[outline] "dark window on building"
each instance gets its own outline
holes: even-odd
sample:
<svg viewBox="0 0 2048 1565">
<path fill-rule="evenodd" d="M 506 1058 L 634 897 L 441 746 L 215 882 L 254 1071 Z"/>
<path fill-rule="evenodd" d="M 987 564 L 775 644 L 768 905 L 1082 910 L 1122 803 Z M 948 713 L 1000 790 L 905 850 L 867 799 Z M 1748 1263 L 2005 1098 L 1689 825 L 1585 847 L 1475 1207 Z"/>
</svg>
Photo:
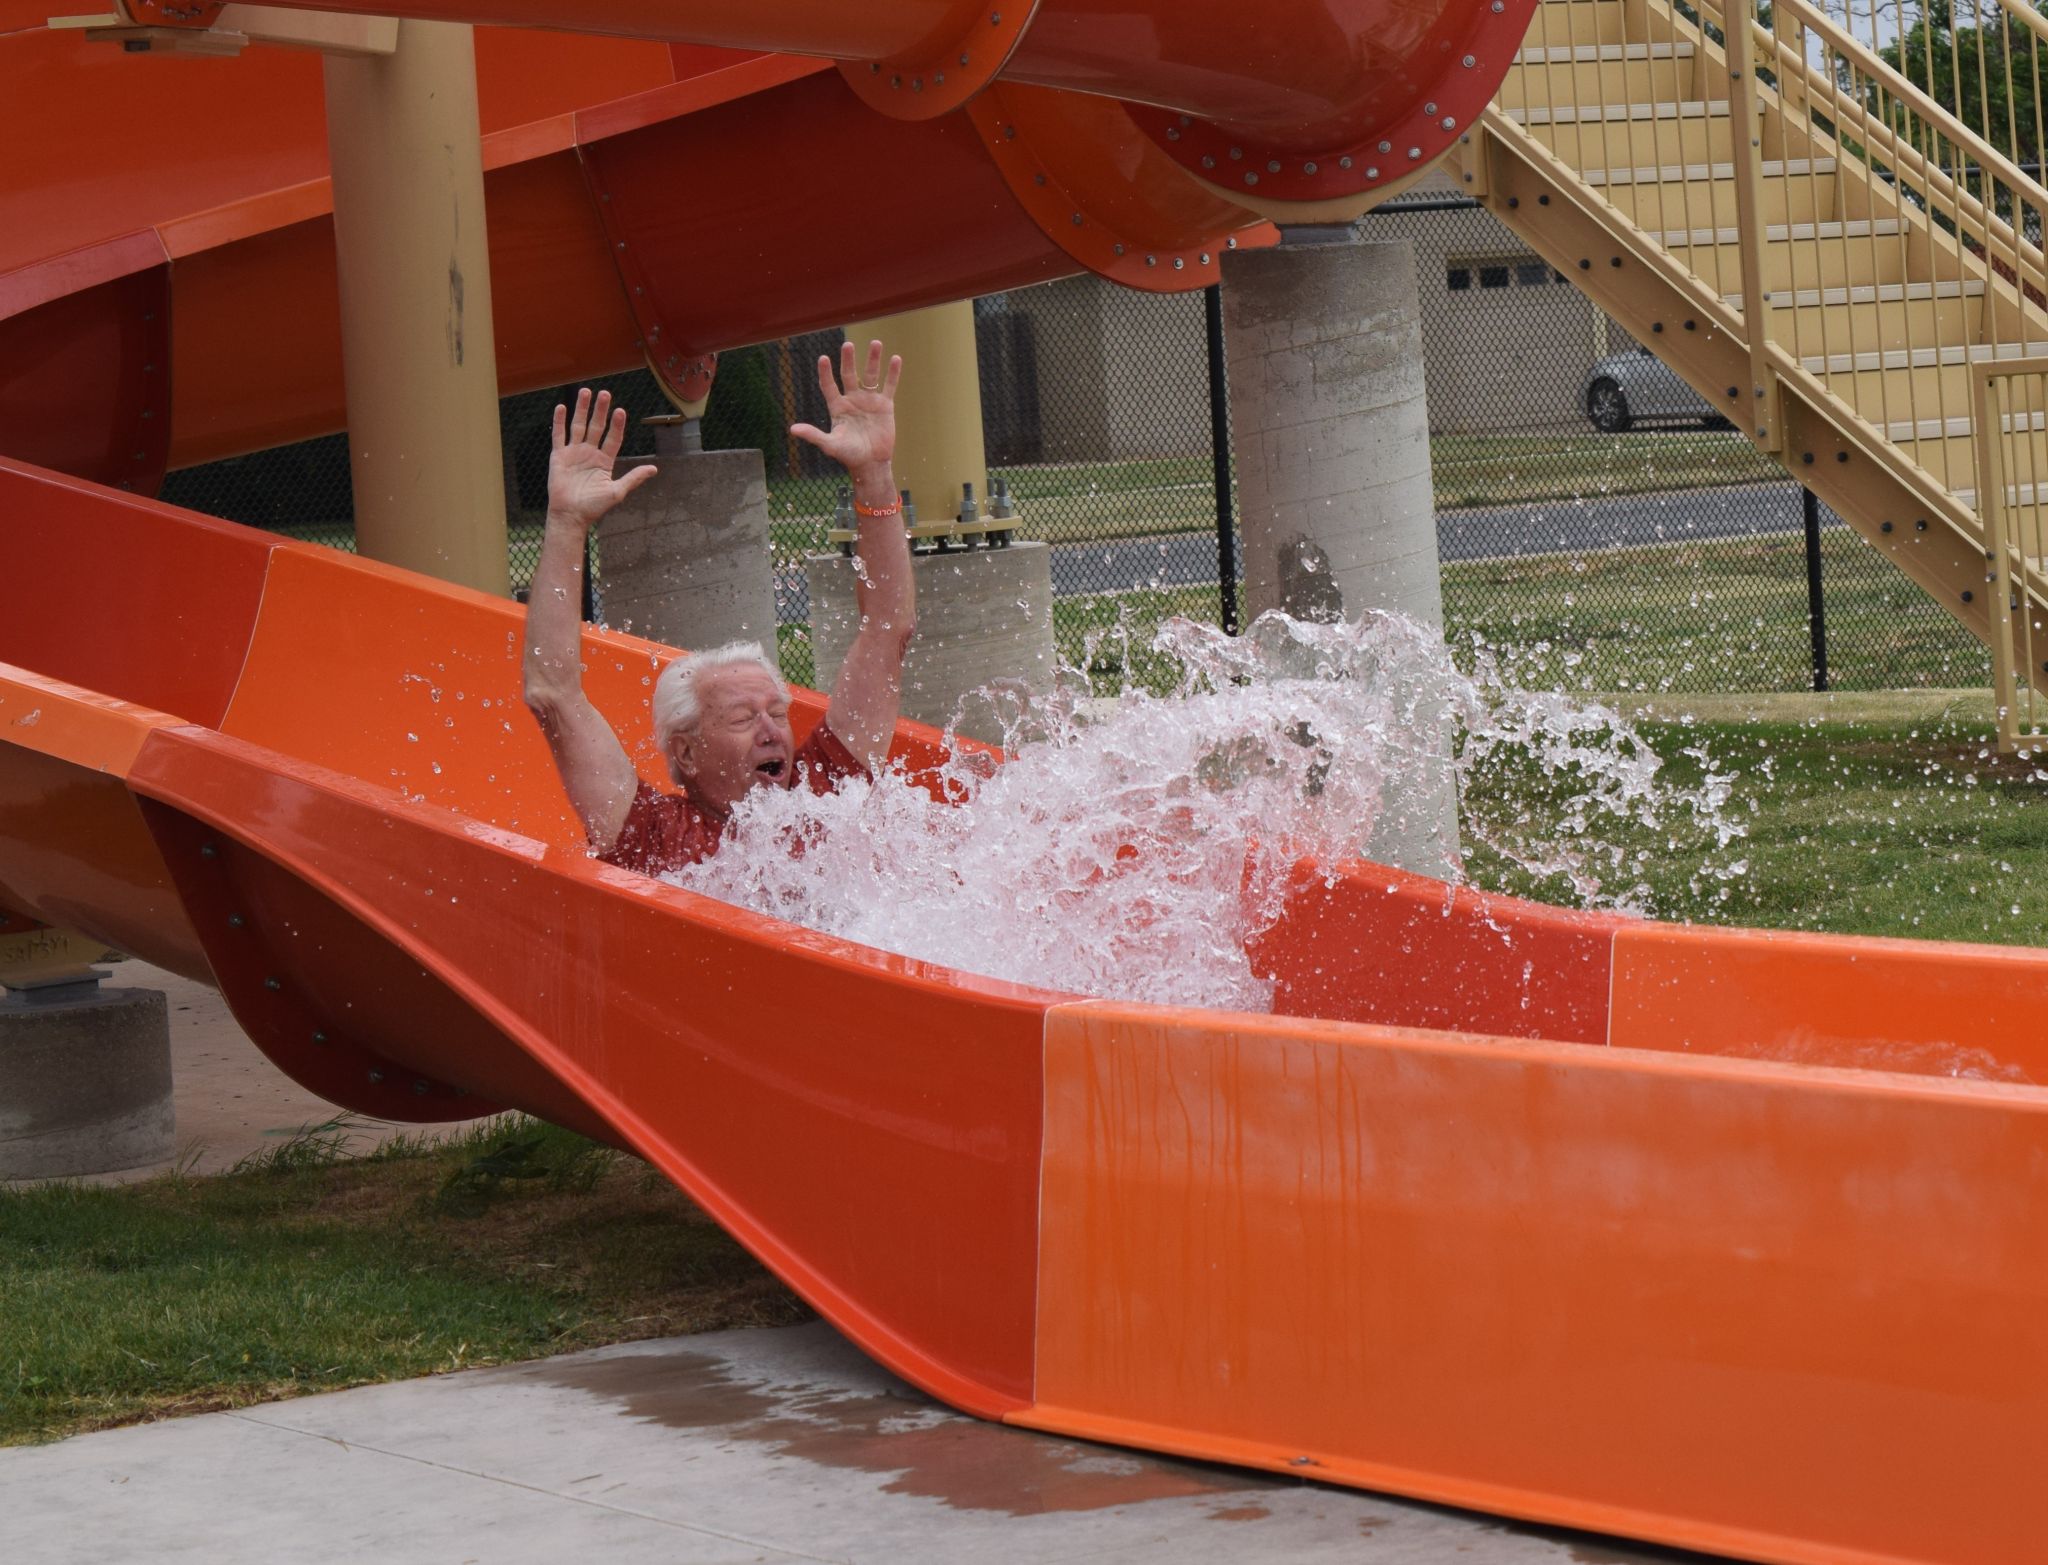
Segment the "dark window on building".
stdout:
<svg viewBox="0 0 2048 1565">
<path fill-rule="evenodd" d="M 1567 280 L 1540 258 L 1526 255 L 1476 258 L 1447 264 L 1445 273 L 1447 290 L 1455 292 L 1473 290 L 1503 290 L 1513 287 L 1544 287 Z"/>
</svg>

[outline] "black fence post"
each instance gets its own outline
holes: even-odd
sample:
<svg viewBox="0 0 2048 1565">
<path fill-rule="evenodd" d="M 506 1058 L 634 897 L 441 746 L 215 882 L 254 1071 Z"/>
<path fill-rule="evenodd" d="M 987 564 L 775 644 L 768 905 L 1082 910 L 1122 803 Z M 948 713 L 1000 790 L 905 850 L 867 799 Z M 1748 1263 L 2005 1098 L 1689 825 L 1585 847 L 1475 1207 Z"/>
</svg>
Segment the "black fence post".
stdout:
<svg viewBox="0 0 2048 1565">
<path fill-rule="evenodd" d="M 1819 507 L 1816 495 L 1811 489 L 1802 488 L 1813 687 L 1816 692 L 1826 692 L 1829 686 L 1824 600 L 1823 594 Z"/>
<path fill-rule="evenodd" d="M 1231 492 L 1231 453 L 1224 342 L 1219 283 L 1204 289 L 1212 442 L 1212 461 L 1215 498 L 1221 625 L 1228 635 L 1239 631 L 1235 526 Z"/>
<path fill-rule="evenodd" d="M 595 528 L 586 531 L 582 588 L 581 618 L 586 622 L 595 622 L 597 618 L 596 597 L 594 581 L 596 561 Z"/>
</svg>

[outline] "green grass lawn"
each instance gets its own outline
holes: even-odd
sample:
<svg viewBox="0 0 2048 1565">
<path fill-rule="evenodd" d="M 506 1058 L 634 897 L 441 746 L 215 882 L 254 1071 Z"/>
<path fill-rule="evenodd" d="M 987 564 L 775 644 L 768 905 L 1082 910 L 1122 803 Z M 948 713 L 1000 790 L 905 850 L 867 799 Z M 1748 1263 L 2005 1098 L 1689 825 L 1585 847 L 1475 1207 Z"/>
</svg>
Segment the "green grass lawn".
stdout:
<svg viewBox="0 0 2048 1565">
<path fill-rule="evenodd" d="M 1216 586 L 1055 598 L 1053 614 L 1056 653 L 1063 667 L 1085 671 L 1095 695 L 1114 695 L 1124 687 L 1126 662 L 1131 668 L 1130 683 L 1160 694 L 1173 686 L 1177 668 L 1148 647 L 1160 621 L 1176 613 L 1215 622 L 1220 615 L 1220 597 Z M 815 687 L 816 672 L 808 627 L 787 624 L 778 626 L 778 655 L 784 677 L 797 684 Z"/>
<path fill-rule="evenodd" d="M 1115 695 L 1128 685 L 1162 695 L 1178 681 L 1179 665 L 1149 649 L 1160 621 L 1177 614 L 1215 624 L 1222 614 L 1218 587 L 1189 586 L 1172 589 L 1058 598 L 1053 607 L 1055 649 L 1062 667 L 1085 672 L 1094 695 Z"/>
<path fill-rule="evenodd" d="M 1784 470 L 1735 431 L 1667 430 L 1604 435 L 1583 426 L 1532 435 L 1436 435 L 1430 441 L 1436 501 L 1440 509 L 1784 480 Z"/>
<path fill-rule="evenodd" d="M 1673 780 L 1697 781 L 1703 752 L 1717 771 L 1734 779 L 1728 806 L 1748 835 L 1711 859 L 1724 869 L 1741 862 L 1745 870 L 1725 881 L 1699 873 L 1707 845 L 1681 822 L 1671 830 L 1608 833 L 1628 852 L 1652 891 L 1657 916 L 1701 922 L 2048 947 L 2048 883 L 2038 871 L 2048 860 L 2048 758 L 2000 757 L 1986 718 L 1954 715 L 1908 723 L 1768 722 L 1645 722 L 1641 728 Z M 1465 794 L 1464 809 L 1506 832 L 1533 800 L 1539 812 L 1555 787 L 1509 766 Z M 1559 883 L 1542 883 L 1481 851 L 1471 865 L 1475 881 L 1563 902 Z"/>
<path fill-rule="evenodd" d="M 402 1144 L 370 1159 L 332 1162 L 331 1137 L 288 1143 L 264 1165 L 225 1175 L 100 1189 L 66 1185 L 0 1192 L 0 1444 L 32 1441 L 171 1414 L 233 1407 L 289 1395 L 533 1357 L 639 1337 L 804 1319 L 806 1311 L 735 1242 L 646 1166 L 547 1126 L 511 1120 L 449 1145 Z"/>
<path fill-rule="evenodd" d="M 1804 544 L 1796 532 L 1773 535 L 1446 564 L 1442 576 L 1447 633 L 1466 652 L 1475 636 L 1501 655 L 1518 681 L 1532 687 L 1619 691 L 1794 690 L 1811 685 Z M 1989 682 L 1989 654 L 1969 633 L 1848 529 L 1833 526 L 1821 534 L 1832 677 L 1839 688 L 1944 688 Z M 1161 617 L 1172 612 L 1214 619 L 1220 610 L 1213 586 L 1059 599 L 1054 622 L 1063 661 L 1088 668 L 1099 694 L 1118 688 L 1122 638 L 1086 655 L 1084 638 L 1129 621 L 1138 665 L 1150 657 L 1139 649 Z M 790 517 L 771 523 L 778 553 L 787 559 L 824 549 L 824 522 Z M 813 683 L 807 627 L 781 626 L 778 634 L 785 673 L 799 684 Z M 1126 464 L 1125 481 L 1175 475 L 1173 464 Z M 1104 478 L 1102 468 L 1062 469 L 1058 481 L 1068 489 Z M 522 523 L 513 538 L 516 561 L 538 546 L 538 527 Z M 1138 676 L 1148 687 L 1160 684 L 1155 670 Z"/>
<path fill-rule="evenodd" d="M 1534 435 L 1437 435 L 1430 442 L 1439 508 L 1504 504 L 1780 480 L 1785 473 L 1734 432 L 1676 430 L 1612 435 L 1573 429 Z M 1203 455 L 1032 465 L 991 470 L 1007 481 L 1020 513 L 1019 537 L 1079 542 L 1214 528 L 1214 465 Z M 831 477 L 774 478 L 767 488 L 773 544 L 786 555 L 823 549 L 840 482 Z M 324 522 L 277 529 L 288 536 L 350 549 L 353 535 L 346 523 Z M 521 511 L 512 520 L 510 547 L 515 560 L 529 559 L 538 547 L 540 518 Z M 955 502 L 918 497 L 923 508 Z"/>
<path fill-rule="evenodd" d="M 795 684 L 809 688 L 816 688 L 817 678 L 810 631 L 805 625 L 777 624 L 777 656 L 784 678 Z"/>
<path fill-rule="evenodd" d="M 1213 471 L 1207 456 L 1050 465 L 992 470 L 1007 480 L 1019 510 L 1017 538 L 1053 542 L 1088 542 L 1214 529 L 1215 522 Z M 769 503 L 771 539 L 779 555 L 792 558 L 824 549 L 839 484 L 829 479 L 802 478 L 771 482 Z M 920 511 L 928 514 L 933 502 L 919 497 Z"/>
<path fill-rule="evenodd" d="M 1511 656 L 1523 682 L 1609 690 L 1798 689 L 1810 682 L 1803 547 L 1797 533 L 1447 565 L 1442 573 L 1446 619 L 1454 643 L 1475 634 Z M 1749 482 L 1783 475 L 1730 433 L 1678 431 L 1611 436 L 1568 432 L 1542 436 L 1442 436 L 1433 443 L 1440 504 L 1496 504 L 1707 483 Z M 1986 654 L 1966 632 L 1846 529 L 1831 528 L 1822 536 L 1835 681 L 1860 688 L 1962 685 L 1989 678 Z M 1214 512 L 1206 457 L 1020 467 L 1007 471 L 1023 509 L 1022 537 L 1073 542 L 1210 530 Z M 780 482 L 771 488 L 771 538 L 784 563 L 823 549 L 835 484 L 809 479 Z M 1164 609 L 1215 614 L 1212 591 L 1123 595 L 1132 624 L 1150 626 Z M 1117 609 L 1091 598 L 1059 609 L 1063 654 L 1079 662 L 1081 636 L 1115 620 Z M 514 581 L 524 581 L 539 541 L 538 519 L 521 514 L 510 537 Z M 807 643 L 785 626 L 781 646 L 791 678 L 810 682 Z M 307 535 L 347 548 L 348 540 L 325 529 Z M 1098 687 L 1113 686 L 1113 670 L 1096 668 Z"/>
<path fill-rule="evenodd" d="M 1512 682 L 1525 688 L 1616 692 L 1805 690 L 1812 686 L 1803 541 L 1796 534 L 1579 555 L 1449 564 L 1442 575 L 1447 636 L 1468 669 L 1477 644 L 1491 649 Z M 1988 652 L 1966 631 L 1847 530 L 1832 529 L 1822 535 L 1832 679 L 1839 688 L 1950 688 L 1989 683 Z M 1133 683 L 1157 692 L 1170 687 L 1173 673 L 1146 649 L 1159 620 L 1175 613 L 1215 622 L 1220 613 L 1219 589 L 1207 586 L 1059 598 L 1054 605 L 1055 641 L 1063 665 L 1086 670 L 1096 694 L 1115 694 L 1128 657 Z"/>
<path fill-rule="evenodd" d="M 1773 690 L 1810 688 L 1811 664 L 1804 541 L 1797 533 L 1574 554 L 1446 564 L 1442 575 L 1446 624 L 1454 646 L 1466 647 L 1475 635 L 1499 652 L 1518 683 L 1533 688 L 1623 691 Z M 1831 672 L 1836 683 L 1863 688 L 1955 687 L 1989 682 L 1988 654 L 1979 642 L 1858 537 L 1843 527 L 1821 534 Z"/>
</svg>

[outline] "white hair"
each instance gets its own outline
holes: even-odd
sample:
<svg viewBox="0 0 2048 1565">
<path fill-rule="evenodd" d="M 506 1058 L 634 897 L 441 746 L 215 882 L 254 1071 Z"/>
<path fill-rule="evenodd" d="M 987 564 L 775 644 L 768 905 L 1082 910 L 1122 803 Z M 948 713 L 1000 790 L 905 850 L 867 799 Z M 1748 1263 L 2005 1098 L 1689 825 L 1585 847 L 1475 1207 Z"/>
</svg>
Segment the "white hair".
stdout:
<svg viewBox="0 0 2048 1565">
<path fill-rule="evenodd" d="M 694 731 L 703 714 L 697 681 L 704 672 L 735 666 L 757 666 L 782 685 L 781 671 L 758 641 L 737 641 L 711 649 L 680 654 L 663 670 L 656 683 L 652 700 L 652 719 L 655 742 L 674 770 L 671 748 L 675 736 Z"/>
</svg>

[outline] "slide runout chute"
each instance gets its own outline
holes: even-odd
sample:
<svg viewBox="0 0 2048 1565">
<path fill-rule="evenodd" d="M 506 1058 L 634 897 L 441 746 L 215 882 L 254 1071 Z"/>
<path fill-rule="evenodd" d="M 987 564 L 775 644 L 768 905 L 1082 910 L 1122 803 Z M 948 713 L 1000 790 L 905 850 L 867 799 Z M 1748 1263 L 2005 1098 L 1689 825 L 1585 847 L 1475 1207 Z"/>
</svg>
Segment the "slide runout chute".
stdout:
<svg viewBox="0 0 2048 1565">
<path fill-rule="evenodd" d="M 2048 1354 L 2039 1259 L 2048 1204 L 2048 956 L 2035 952 L 1690 928 L 1484 897 L 1366 864 L 1307 867 L 1253 958 L 1278 986 L 1274 1016 L 1095 1001 L 977 978 L 855 946 L 595 863 L 584 852 L 519 695 L 517 605 L 0 460 L 0 546 L 36 568 L 0 581 L 0 903 L 209 975 L 278 1065 L 347 1106 L 394 1119 L 460 1118 L 497 1103 L 549 1115 L 641 1152 L 882 1363 L 958 1406 L 1025 1425 L 1806 1565 L 1909 1560 L 1999 1565 L 2025 1551 L 2027 1465 Z M 625 735 L 639 735 L 662 647 L 595 630 L 584 642 L 592 696 Z M 132 617 L 119 656 L 100 646 L 101 617 L 28 608 L 98 596 Z M 897 754 L 928 773 L 937 735 L 906 723 Z M 219 623 L 197 646 L 179 627 L 198 603 Z M 1558 1418 L 1577 1394 L 1626 1416 Z"/>
</svg>

